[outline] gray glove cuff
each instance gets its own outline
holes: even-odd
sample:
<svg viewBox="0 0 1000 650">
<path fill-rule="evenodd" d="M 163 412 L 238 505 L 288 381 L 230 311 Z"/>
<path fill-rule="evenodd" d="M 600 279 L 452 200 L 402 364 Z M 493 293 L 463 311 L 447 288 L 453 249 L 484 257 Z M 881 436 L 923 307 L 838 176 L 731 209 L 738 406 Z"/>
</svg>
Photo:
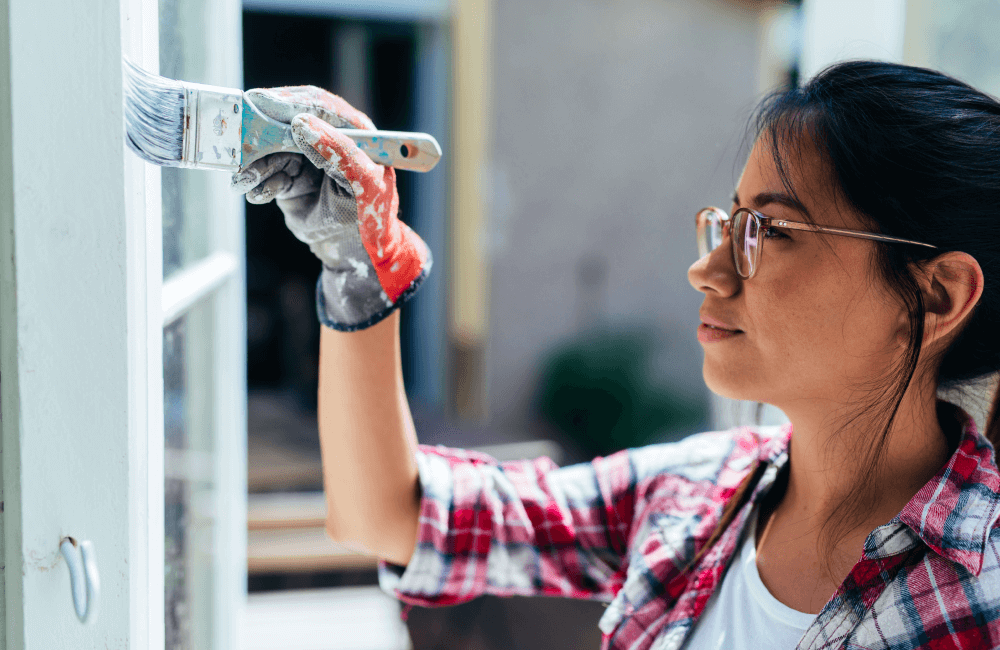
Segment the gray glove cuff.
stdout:
<svg viewBox="0 0 1000 650">
<path fill-rule="evenodd" d="M 429 274 L 432 264 L 432 260 L 428 252 L 427 262 L 410 285 L 399 297 L 395 303 L 390 302 L 382 291 L 376 296 L 368 296 L 361 300 L 357 295 L 352 295 L 348 300 L 342 291 L 349 280 L 348 276 L 350 272 L 337 271 L 325 266 L 318 279 L 316 289 L 316 302 L 318 319 L 324 325 L 338 331 L 351 332 L 367 328 L 383 320 L 402 304 L 411 298 Z"/>
</svg>

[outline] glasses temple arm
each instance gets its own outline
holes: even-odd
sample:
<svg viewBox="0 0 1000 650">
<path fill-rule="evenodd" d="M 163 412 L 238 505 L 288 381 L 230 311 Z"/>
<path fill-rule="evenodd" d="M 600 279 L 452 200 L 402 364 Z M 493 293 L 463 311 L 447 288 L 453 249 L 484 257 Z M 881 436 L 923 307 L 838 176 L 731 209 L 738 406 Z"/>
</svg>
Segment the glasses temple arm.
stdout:
<svg viewBox="0 0 1000 650">
<path fill-rule="evenodd" d="M 846 236 L 863 239 L 918 245 L 936 249 L 937 247 L 933 245 L 915 241 L 890 236 L 822 226 L 772 219 L 771 226 L 797 230 L 819 232 Z"/>
</svg>

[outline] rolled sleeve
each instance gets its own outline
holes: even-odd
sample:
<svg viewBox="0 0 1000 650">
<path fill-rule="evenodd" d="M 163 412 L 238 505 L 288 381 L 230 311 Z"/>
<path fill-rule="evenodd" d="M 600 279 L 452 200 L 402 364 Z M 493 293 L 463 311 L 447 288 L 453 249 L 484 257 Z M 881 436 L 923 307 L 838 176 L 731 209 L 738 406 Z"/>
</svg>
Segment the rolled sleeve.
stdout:
<svg viewBox="0 0 1000 650">
<path fill-rule="evenodd" d="M 561 469 L 548 458 L 500 463 L 486 454 L 473 451 L 420 445 L 416 456 L 421 490 L 418 538 L 411 560 L 406 567 L 380 561 L 378 571 L 380 588 L 405 603 L 423 606 L 440 606 L 461 603 L 483 595 L 543 595 L 610 600 L 621 575 L 632 516 L 634 481 L 626 452 Z"/>
<path fill-rule="evenodd" d="M 447 592 L 449 570 L 446 561 L 446 548 L 439 546 L 442 535 L 447 534 L 450 518 L 450 506 L 453 501 L 452 471 L 448 462 L 437 448 L 429 453 L 426 446 L 420 445 L 416 455 L 421 492 L 420 511 L 417 542 L 411 559 L 405 567 L 380 560 L 378 566 L 378 578 L 381 589 L 407 603 L 426 606 L 454 604 L 463 600 L 456 594 Z M 453 450 L 465 454 L 472 453 Z"/>
</svg>

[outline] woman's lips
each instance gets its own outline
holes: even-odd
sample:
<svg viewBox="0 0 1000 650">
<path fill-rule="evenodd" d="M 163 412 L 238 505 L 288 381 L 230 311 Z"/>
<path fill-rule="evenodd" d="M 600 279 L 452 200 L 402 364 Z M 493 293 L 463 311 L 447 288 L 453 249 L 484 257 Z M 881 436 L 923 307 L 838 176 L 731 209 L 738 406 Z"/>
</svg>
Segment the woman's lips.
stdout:
<svg viewBox="0 0 1000 650">
<path fill-rule="evenodd" d="M 704 314 L 699 314 L 700 319 L 703 323 L 716 328 L 726 330 L 739 332 L 739 329 L 729 324 L 711 316 Z"/>
<path fill-rule="evenodd" d="M 703 322 L 698 327 L 697 334 L 699 342 L 714 342 L 726 339 L 742 334 L 744 332 L 737 330 L 733 330 L 716 327 Z"/>
<path fill-rule="evenodd" d="M 697 334 L 699 342 L 714 342 L 731 338 L 744 332 L 718 319 L 703 313 L 699 313 L 700 319 L 702 321 L 698 327 Z"/>
</svg>

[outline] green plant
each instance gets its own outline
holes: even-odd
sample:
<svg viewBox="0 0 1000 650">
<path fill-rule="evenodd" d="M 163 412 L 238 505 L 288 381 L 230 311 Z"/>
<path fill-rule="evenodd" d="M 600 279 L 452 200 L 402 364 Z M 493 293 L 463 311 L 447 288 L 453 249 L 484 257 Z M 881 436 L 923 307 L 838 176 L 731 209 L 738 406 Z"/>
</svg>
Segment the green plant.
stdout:
<svg viewBox="0 0 1000 650">
<path fill-rule="evenodd" d="M 705 405 L 681 395 L 671 387 L 654 382 L 651 376 L 651 363 L 657 346 L 654 334 L 642 328 L 618 331 L 595 331 L 557 347 L 544 362 L 536 400 L 537 408 L 545 420 L 569 436 L 586 452 L 596 455 L 605 455 L 621 449 L 639 446 L 664 439 L 672 431 L 695 426 L 705 419 Z"/>
</svg>

